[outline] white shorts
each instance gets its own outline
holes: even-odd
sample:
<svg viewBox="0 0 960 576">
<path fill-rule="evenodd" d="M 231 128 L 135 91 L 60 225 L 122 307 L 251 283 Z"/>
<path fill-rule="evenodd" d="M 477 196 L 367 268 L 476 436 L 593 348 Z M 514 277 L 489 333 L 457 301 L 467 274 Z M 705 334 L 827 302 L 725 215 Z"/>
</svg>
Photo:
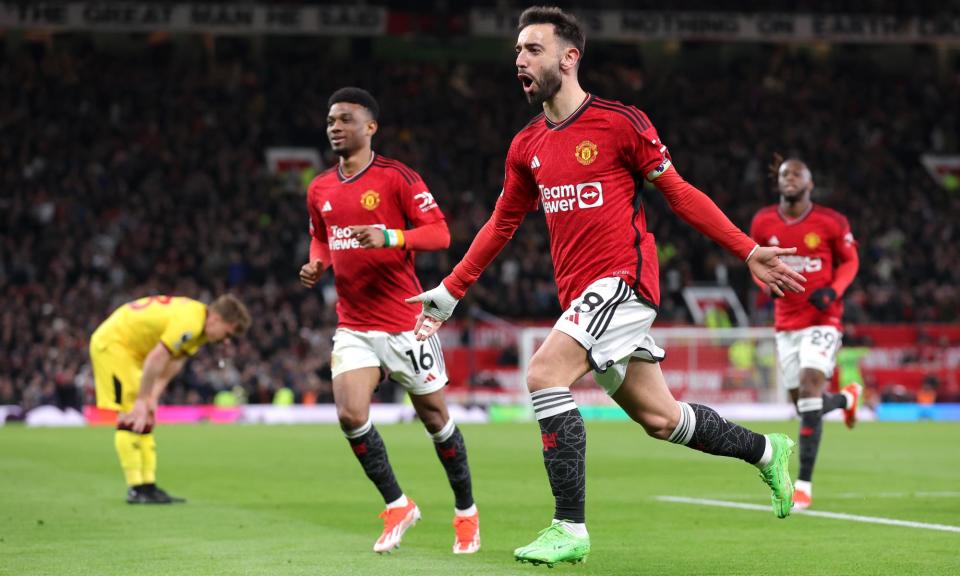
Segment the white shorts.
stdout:
<svg viewBox="0 0 960 576">
<path fill-rule="evenodd" d="M 835 367 L 836 355 L 840 347 L 842 336 L 840 331 L 832 326 L 813 326 L 801 330 L 776 332 L 776 336 L 779 376 L 780 381 L 787 390 L 799 388 L 801 370 L 805 368 L 815 369 L 823 373 L 827 378 L 831 378 Z"/>
<path fill-rule="evenodd" d="M 443 388 L 448 380 L 439 338 L 435 335 L 423 342 L 418 342 L 413 331 L 390 333 L 379 331 L 359 331 L 339 327 L 334 334 L 331 366 L 332 378 L 351 370 L 369 367 L 379 367 L 388 372 L 389 378 L 402 386 L 412 395 L 426 395 Z"/>
<path fill-rule="evenodd" d="M 574 338 L 587 350 L 587 357 L 593 367 L 596 381 L 610 395 L 614 394 L 623 382 L 630 357 L 649 362 L 660 362 L 665 356 L 665 352 L 657 346 L 649 332 L 657 312 L 639 299 L 631 287 L 620 278 L 612 277 L 598 280 L 587 287 L 583 293 L 573 301 L 553 327 Z"/>
</svg>

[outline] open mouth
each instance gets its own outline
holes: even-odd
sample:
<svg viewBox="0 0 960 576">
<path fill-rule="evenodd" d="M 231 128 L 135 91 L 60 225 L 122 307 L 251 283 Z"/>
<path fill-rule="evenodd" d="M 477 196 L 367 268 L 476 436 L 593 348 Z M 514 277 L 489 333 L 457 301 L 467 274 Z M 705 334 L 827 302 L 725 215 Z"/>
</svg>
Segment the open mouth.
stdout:
<svg viewBox="0 0 960 576">
<path fill-rule="evenodd" d="M 533 77 L 525 73 L 520 72 L 517 76 L 521 83 L 525 92 L 529 92 L 534 87 L 535 81 Z"/>
<path fill-rule="evenodd" d="M 343 143 L 345 139 L 345 138 L 341 136 L 339 137 L 331 137 L 330 140 L 331 144 L 335 146 Z"/>
</svg>

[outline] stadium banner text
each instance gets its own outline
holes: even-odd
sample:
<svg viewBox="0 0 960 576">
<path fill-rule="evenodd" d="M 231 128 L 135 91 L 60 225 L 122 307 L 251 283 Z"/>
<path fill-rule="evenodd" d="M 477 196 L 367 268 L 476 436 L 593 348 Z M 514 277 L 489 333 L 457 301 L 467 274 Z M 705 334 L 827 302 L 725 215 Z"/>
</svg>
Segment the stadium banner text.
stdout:
<svg viewBox="0 0 960 576">
<path fill-rule="evenodd" d="M 925 18 L 856 14 L 789 14 L 767 13 L 752 14 L 696 12 L 606 11 L 583 11 L 576 15 L 585 24 L 587 39 L 619 41 L 666 40 L 809 42 L 814 41 L 860 43 L 941 43 L 960 44 L 960 17 Z M 472 35 L 510 37 L 516 36 L 519 11 L 474 8 L 469 16 Z"/>
<path fill-rule="evenodd" d="M 31 2 L 27 3 L 4 3 L 0 8 L 0 29 L 36 29 L 105 32 L 151 32 L 156 31 L 179 32 L 199 32 L 236 35 L 241 34 L 323 35 L 330 36 L 375 36 L 385 34 L 387 25 L 387 9 L 383 7 L 350 5 L 328 6 L 309 6 L 254 4 L 148 3 L 112 2 Z"/>
</svg>

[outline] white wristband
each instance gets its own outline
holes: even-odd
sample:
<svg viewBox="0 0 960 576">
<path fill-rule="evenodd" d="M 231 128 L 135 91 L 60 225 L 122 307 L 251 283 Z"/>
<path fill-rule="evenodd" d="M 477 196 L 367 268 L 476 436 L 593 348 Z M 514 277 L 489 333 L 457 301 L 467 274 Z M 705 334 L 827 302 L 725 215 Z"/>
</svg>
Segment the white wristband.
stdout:
<svg viewBox="0 0 960 576">
<path fill-rule="evenodd" d="M 759 244 L 758 244 L 754 246 L 754 247 L 749 253 L 747 257 L 745 258 L 744 262 L 749 262 L 750 259 L 759 248 Z"/>
</svg>

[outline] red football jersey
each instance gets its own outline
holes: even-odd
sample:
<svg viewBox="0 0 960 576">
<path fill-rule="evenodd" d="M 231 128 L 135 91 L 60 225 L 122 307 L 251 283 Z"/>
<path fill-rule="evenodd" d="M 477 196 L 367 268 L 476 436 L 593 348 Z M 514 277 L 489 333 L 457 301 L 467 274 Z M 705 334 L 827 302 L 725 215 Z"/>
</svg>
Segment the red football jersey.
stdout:
<svg viewBox="0 0 960 576">
<path fill-rule="evenodd" d="M 780 212 L 777 205 L 765 207 L 756 214 L 751 225 L 751 237 L 762 246 L 797 247 L 797 254 L 788 256 L 780 256 L 782 261 L 807 278 L 805 293 L 785 292 L 785 297 L 775 299 L 775 329 L 782 331 L 791 331 L 819 325 L 828 325 L 840 328 L 843 310 L 842 298 L 838 298 L 827 310 L 822 312 L 807 301 L 815 290 L 832 285 L 836 266 L 839 262 L 850 259 L 850 253 L 856 251 L 856 244 L 846 217 L 829 208 L 813 204 L 805 214 L 795 219 L 789 219 Z"/>
<path fill-rule="evenodd" d="M 654 307 L 659 304 L 659 269 L 654 237 L 647 230 L 642 196 L 643 186 L 635 179 L 639 175 L 652 181 L 670 166 L 670 156 L 649 119 L 637 108 L 590 95 L 579 109 L 558 125 L 540 114 L 515 136 L 507 154 L 504 187 L 499 202 L 510 209 L 533 211 L 542 203 L 550 238 L 551 252 L 561 305 L 565 308 L 593 282 L 603 277 L 618 277 L 630 284 L 641 298 Z"/>
<path fill-rule="evenodd" d="M 307 197 L 311 233 L 318 241 L 329 244 L 337 294 L 338 326 L 359 330 L 376 330 L 396 333 L 413 329 L 421 307 L 417 304 L 406 304 L 403 299 L 423 292 L 415 273 L 413 252 L 397 248 L 364 249 L 349 233 L 349 226 L 371 225 L 386 229 L 402 229 L 421 226 L 443 220 L 443 214 L 420 176 L 406 165 L 373 153 L 370 164 L 347 179 L 338 167 L 329 169 L 316 177 L 309 186 Z"/>
</svg>

